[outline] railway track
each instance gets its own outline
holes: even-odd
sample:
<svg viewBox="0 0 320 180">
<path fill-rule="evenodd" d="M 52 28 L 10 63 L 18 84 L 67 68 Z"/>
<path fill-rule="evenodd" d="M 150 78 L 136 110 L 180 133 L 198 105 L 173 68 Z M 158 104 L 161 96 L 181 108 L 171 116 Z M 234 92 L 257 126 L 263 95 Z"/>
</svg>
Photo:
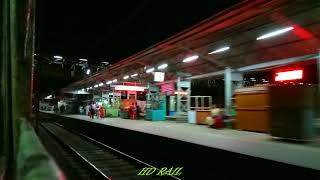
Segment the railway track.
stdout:
<svg viewBox="0 0 320 180">
<path fill-rule="evenodd" d="M 70 179 L 91 179 L 124 180 L 132 180 L 167 179 L 180 179 L 173 176 L 160 177 L 162 176 L 140 176 L 138 175 L 142 168 L 147 167 L 154 167 L 150 165 L 126 154 L 86 136 L 67 129 L 61 125 L 54 123 L 44 123 L 46 122 L 40 124 L 39 135 L 49 152 L 53 155 L 60 166 L 64 169 L 66 176 Z"/>
</svg>

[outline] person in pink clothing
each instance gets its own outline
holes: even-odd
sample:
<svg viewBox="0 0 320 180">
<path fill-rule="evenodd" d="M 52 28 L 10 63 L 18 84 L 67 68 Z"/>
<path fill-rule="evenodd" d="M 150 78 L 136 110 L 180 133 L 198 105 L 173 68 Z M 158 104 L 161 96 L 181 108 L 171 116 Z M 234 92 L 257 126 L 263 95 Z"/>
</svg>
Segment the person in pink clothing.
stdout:
<svg viewBox="0 0 320 180">
<path fill-rule="evenodd" d="M 132 103 L 129 109 L 130 119 L 133 120 L 135 119 L 136 112 L 136 108 L 135 103 Z"/>
</svg>

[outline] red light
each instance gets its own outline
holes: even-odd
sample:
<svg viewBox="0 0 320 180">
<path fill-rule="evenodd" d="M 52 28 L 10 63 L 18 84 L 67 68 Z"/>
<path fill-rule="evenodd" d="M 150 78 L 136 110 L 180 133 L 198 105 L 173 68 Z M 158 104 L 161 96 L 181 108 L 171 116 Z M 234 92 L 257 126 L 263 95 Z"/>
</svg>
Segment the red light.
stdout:
<svg viewBox="0 0 320 180">
<path fill-rule="evenodd" d="M 300 70 L 296 70 L 283 72 L 277 72 L 275 77 L 275 81 L 284 81 L 293 80 L 302 79 L 303 77 L 303 71 L 301 68 Z"/>
</svg>

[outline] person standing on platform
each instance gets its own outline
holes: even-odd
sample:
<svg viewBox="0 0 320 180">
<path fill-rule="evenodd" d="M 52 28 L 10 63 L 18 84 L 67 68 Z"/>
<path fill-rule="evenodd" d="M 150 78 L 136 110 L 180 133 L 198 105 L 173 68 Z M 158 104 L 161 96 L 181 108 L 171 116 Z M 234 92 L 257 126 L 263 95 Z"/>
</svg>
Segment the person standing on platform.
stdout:
<svg viewBox="0 0 320 180">
<path fill-rule="evenodd" d="M 104 118 L 105 114 L 105 112 L 104 114 L 105 110 L 102 104 L 99 109 L 100 113 L 100 118 Z"/>
<path fill-rule="evenodd" d="M 95 105 L 93 101 L 90 105 L 89 109 L 90 113 L 90 118 L 93 119 L 94 119 L 95 109 Z"/>
<path fill-rule="evenodd" d="M 130 117 L 131 120 L 134 120 L 135 119 L 136 109 L 135 103 L 132 103 L 129 109 Z"/>
<path fill-rule="evenodd" d="M 100 107 L 101 106 L 97 105 L 95 110 L 97 118 L 98 120 L 100 117 Z"/>
<path fill-rule="evenodd" d="M 139 119 L 140 116 L 139 116 L 141 112 L 141 108 L 140 107 L 137 103 L 138 102 L 135 103 L 136 109 L 136 119 Z"/>
<path fill-rule="evenodd" d="M 59 110 L 59 109 L 57 104 L 55 104 L 54 107 L 54 111 L 57 115 Z"/>
<path fill-rule="evenodd" d="M 90 110 L 90 105 L 88 104 L 86 104 L 85 109 L 85 114 L 89 116 L 90 118 L 90 113 L 89 108 Z"/>
</svg>

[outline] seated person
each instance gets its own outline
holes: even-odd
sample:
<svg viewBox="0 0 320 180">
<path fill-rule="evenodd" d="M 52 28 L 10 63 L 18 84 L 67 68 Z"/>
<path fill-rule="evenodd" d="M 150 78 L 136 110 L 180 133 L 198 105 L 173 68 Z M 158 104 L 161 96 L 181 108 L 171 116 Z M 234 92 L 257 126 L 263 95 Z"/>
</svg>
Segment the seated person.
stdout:
<svg viewBox="0 0 320 180">
<path fill-rule="evenodd" d="M 226 117 L 223 111 L 224 110 L 220 110 L 218 115 L 214 118 L 214 121 L 212 125 L 210 125 L 211 128 L 220 129 L 224 128 L 225 126 L 224 119 L 225 121 Z"/>
<path fill-rule="evenodd" d="M 220 109 L 215 107 L 217 106 L 215 105 L 211 106 L 214 108 L 211 109 L 210 116 L 209 115 L 206 119 L 207 124 L 210 126 L 214 123 L 214 119 L 219 115 Z"/>
<path fill-rule="evenodd" d="M 216 108 L 214 111 L 212 111 L 211 117 L 207 117 L 207 122 L 210 128 L 221 129 L 225 127 L 225 120 L 227 120 L 228 116 L 225 115 L 223 110 L 221 109 Z"/>
</svg>

